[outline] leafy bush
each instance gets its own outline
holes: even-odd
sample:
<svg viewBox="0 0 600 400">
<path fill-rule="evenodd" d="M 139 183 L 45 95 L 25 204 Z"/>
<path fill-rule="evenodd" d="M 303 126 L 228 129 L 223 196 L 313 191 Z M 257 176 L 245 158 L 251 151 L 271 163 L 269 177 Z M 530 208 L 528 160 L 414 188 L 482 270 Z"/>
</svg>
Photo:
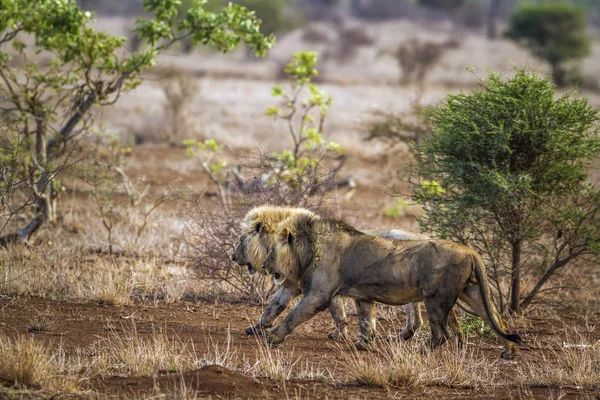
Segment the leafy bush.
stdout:
<svg viewBox="0 0 600 400">
<path fill-rule="evenodd" d="M 260 30 L 263 34 L 268 35 L 279 32 L 284 32 L 293 28 L 293 21 L 286 13 L 286 7 L 290 4 L 290 0 L 235 0 L 231 2 L 244 7 L 254 12 L 257 18 L 261 19 L 261 25 Z M 230 0 L 207 0 L 204 9 L 211 12 L 215 12 L 230 3 Z M 195 0 L 182 0 L 181 4 L 179 7 L 181 15 L 185 15 L 185 12 L 191 7 Z"/>
<path fill-rule="evenodd" d="M 511 16 L 505 36 L 512 40 L 529 48 L 534 55 L 550 63 L 552 70 L 552 75 L 556 84 L 561 85 L 565 83 L 566 74 L 562 64 L 569 60 L 582 58 L 590 54 L 591 42 L 586 30 L 587 26 L 584 9 L 576 5 L 565 3 L 547 3 L 543 4 L 528 4 L 521 7 L 516 13 Z"/>
<path fill-rule="evenodd" d="M 167 0 L 143 0 L 148 17 L 137 20 L 135 30 L 145 46 L 134 53 L 123 51 L 126 39 L 92 29 L 93 15 L 77 7 L 74 0 L 3 0 L 0 5 L 0 96 L 4 101 L 0 122 L 10 127 L 3 131 L 12 154 L 19 154 L 17 166 L 14 157 L 3 154 L 11 167 L 0 177 L 0 234 L 17 211 L 29 205 L 35 205 L 35 216 L 31 222 L 13 234 L 0 237 L 0 244 L 18 240 L 25 241 L 47 220 L 56 220 L 56 175 L 75 162 L 73 155 L 79 138 L 89 130 L 94 106 L 101 107 L 115 104 L 122 92 L 133 89 L 141 83 L 143 71 L 153 66 L 159 54 L 181 39 L 190 38 L 194 44 L 210 45 L 224 52 L 232 50 L 242 41 L 259 54 L 264 55 L 274 40 L 259 33 L 260 23 L 250 11 L 237 5 L 230 5 L 216 13 L 203 9 L 205 2 L 198 0 L 188 9 L 183 18 L 177 19 L 179 1 Z M 48 63 L 34 56 L 41 53 L 50 54 L 52 61 Z M 28 44 L 19 39 L 29 34 L 36 39 Z M 15 60 L 19 60 L 24 68 L 14 68 Z"/>
<path fill-rule="evenodd" d="M 582 256 L 597 256 L 600 252 L 600 192 L 589 183 L 587 168 L 600 153 L 598 130 L 599 114 L 586 101 L 568 93 L 556 98 L 555 87 L 538 73 L 520 68 L 514 78 L 508 79 L 490 73 L 487 82 L 480 81 L 481 88 L 468 93 L 449 95 L 442 104 L 430 110 L 429 118 L 433 131 L 433 136 L 416 148 L 419 155 L 414 171 L 419 180 L 413 182 L 413 199 L 424 205 L 427 212 L 420 222 L 423 229 L 473 247 L 488 259 L 489 270 L 501 307 L 507 304 L 512 311 L 527 307 L 552 275 Z M 522 298 L 521 280 L 526 278 L 535 282 L 531 291 Z M 503 285 L 508 279 L 511 285 Z"/>
<path fill-rule="evenodd" d="M 261 28 L 261 32 L 268 35 L 279 32 L 284 32 L 293 29 L 295 21 L 290 18 L 286 13 L 286 7 L 290 4 L 290 0 L 236 0 L 234 2 L 254 11 L 257 17 L 262 20 Z"/>
</svg>

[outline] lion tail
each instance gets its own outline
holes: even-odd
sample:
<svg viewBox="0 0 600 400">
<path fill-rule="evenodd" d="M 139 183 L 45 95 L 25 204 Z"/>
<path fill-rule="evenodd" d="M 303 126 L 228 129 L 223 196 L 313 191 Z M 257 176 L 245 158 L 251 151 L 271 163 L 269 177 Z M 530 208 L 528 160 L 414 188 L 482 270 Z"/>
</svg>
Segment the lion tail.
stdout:
<svg viewBox="0 0 600 400">
<path fill-rule="evenodd" d="M 487 285 L 487 280 L 485 272 L 485 266 L 481 258 L 477 255 L 473 255 L 474 267 L 475 275 L 479 284 L 480 292 L 485 310 L 492 327 L 497 334 L 512 342 L 519 343 L 522 341 L 520 335 L 505 332 L 501 325 L 501 324 L 497 317 L 497 314 L 493 308 L 491 303 L 491 299 Z"/>
</svg>

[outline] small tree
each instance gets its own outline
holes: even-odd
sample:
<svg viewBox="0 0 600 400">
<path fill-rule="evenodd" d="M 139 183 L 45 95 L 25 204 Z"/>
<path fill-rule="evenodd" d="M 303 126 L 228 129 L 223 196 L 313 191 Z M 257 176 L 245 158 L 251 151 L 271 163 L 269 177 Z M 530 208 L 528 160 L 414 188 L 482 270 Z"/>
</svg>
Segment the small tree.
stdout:
<svg viewBox="0 0 600 400">
<path fill-rule="evenodd" d="M 55 200 L 57 191 L 54 184 L 58 172 L 70 164 L 77 139 L 89 130 L 92 107 L 115 104 L 123 90 L 131 90 L 141 82 L 142 72 L 154 65 L 159 54 L 173 44 L 186 38 L 191 38 L 194 44 L 208 44 L 224 52 L 234 49 L 242 40 L 263 56 L 273 41 L 260 33 L 260 22 L 251 11 L 237 5 L 230 5 L 216 13 L 204 10 L 205 0 L 196 0 L 181 20 L 177 20 L 179 0 L 144 0 L 143 4 L 150 18 L 137 20 L 135 30 L 146 45 L 140 50 L 132 53 L 125 51 L 125 39 L 97 31 L 90 26 L 93 21 L 92 13 L 79 9 L 73 0 L 3 0 L 0 4 L 0 121 L 11 127 L 2 132 L 12 156 L 2 155 L 3 160 L 13 162 L 16 154 L 20 154 L 18 166 L 10 172 L 16 175 L 0 185 L 0 194 L 3 220 L 0 226 L 0 234 L 22 204 L 36 203 L 37 207 L 33 221 L 12 235 L 0 238 L 0 243 L 16 240 L 26 240 L 46 220 L 54 220 L 56 213 Z M 30 45 L 20 40 L 21 34 L 30 34 L 34 39 Z M 35 55 L 43 52 L 53 57 L 48 64 Z M 14 68 L 15 61 L 19 61 L 24 67 Z"/>
<path fill-rule="evenodd" d="M 580 59 L 589 54 L 591 42 L 586 30 L 586 19 L 583 8 L 576 5 L 565 3 L 549 3 L 545 4 L 527 4 L 510 17 L 508 29 L 505 33 L 506 37 L 529 48 L 534 55 L 550 63 L 552 70 L 552 76 L 556 84 L 560 86 L 565 84 L 566 73 L 562 63 L 572 59 Z"/>
<path fill-rule="evenodd" d="M 396 60 L 401 71 L 400 83 L 405 84 L 415 81 L 422 92 L 424 84 L 426 75 L 433 69 L 449 46 L 444 43 L 438 43 L 430 41 L 423 41 L 413 38 L 401 44 L 394 53 Z"/>
<path fill-rule="evenodd" d="M 556 100 L 555 87 L 542 76 L 529 70 L 517 70 L 516 77 L 507 80 L 491 73 L 487 82 L 479 89 L 467 94 L 450 95 L 441 105 L 430 110 L 429 118 L 434 134 L 416 149 L 419 153 L 419 162 L 414 169 L 419 179 L 413 189 L 413 199 L 424 205 L 427 212 L 420 222 L 424 229 L 473 247 L 488 258 L 490 276 L 494 281 L 502 306 L 507 297 L 510 310 L 516 312 L 529 304 L 552 275 L 576 259 L 586 255 L 598 256 L 600 249 L 600 192 L 589 183 L 586 167 L 600 154 L 600 140 L 597 136 L 599 113 L 590 107 L 585 99 L 578 99 L 568 92 Z M 522 300 L 521 281 L 525 273 L 538 281 Z M 505 290 L 501 284 L 506 276 L 510 280 L 509 290 Z"/>
</svg>

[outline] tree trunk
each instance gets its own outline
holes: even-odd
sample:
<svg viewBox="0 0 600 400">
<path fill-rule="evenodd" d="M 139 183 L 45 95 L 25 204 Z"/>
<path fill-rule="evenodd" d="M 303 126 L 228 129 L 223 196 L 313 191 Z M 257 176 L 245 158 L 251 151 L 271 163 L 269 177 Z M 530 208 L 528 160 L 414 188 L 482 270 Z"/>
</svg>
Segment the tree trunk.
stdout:
<svg viewBox="0 0 600 400">
<path fill-rule="evenodd" d="M 72 139 L 71 133 L 76 126 L 90 109 L 96 101 L 97 97 L 95 93 L 91 92 L 77 108 L 69 119 L 57 134 L 51 139 L 46 142 L 46 135 L 47 123 L 45 115 L 38 116 L 37 120 L 36 141 L 36 168 L 40 169 L 41 175 L 40 180 L 37 185 L 38 198 L 36 203 L 38 207 L 37 213 L 33 219 L 24 227 L 13 233 L 0 237 L 0 248 L 15 243 L 27 243 L 28 239 L 37 231 L 46 220 L 54 222 L 56 218 L 56 211 L 57 205 L 56 192 L 53 186 L 54 174 L 55 171 L 47 171 L 55 160 L 55 156 L 59 154 L 57 146 Z"/>
<path fill-rule="evenodd" d="M 520 304 L 520 308 L 523 310 L 527 308 L 543 286 L 552 275 L 559 269 L 566 265 L 571 259 L 571 257 L 567 257 L 566 259 L 560 260 L 556 260 L 554 263 L 546 272 L 538 282 L 534 288 L 525 298 Z"/>
<path fill-rule="evenodd" d="M 566 71 L 563 66 L 557 63 L 553 63 L 552 65 L 551 63 L 552 72 L 551 70 L 553 80 L 555 84 L 559 87 L 564 87 L 566 83 Z"/>
<path fill-rule="evenodd" d="M 512 263 L 511 286 L 511 293 L 510 306 L 509 310 L 511 313 L 518 314 L 520 311 L 520 262 L 522 246 L 522 242 L 520 240 L 512 243 Z"/>
<path fill-rule="evenodd" d="M 497 30 L 496 19 L 500 4 L 500 0 L 489 0 L 488 10 L 487 11 L 486 32 L 488 40 L 497 40 Z"/>
<path fill-rule="evenodd" d="M 18 230 L 16 233 L 13 233 L 0 237 L 0 247 L 6 247 L 9 245 L 19 243 L 23 243 L 27 244 L 27 242 L 31 235 L 37 231 L 44 221 L 44 216 L 42 213 L 38 213 L 27 226 Z"/>
</svg>

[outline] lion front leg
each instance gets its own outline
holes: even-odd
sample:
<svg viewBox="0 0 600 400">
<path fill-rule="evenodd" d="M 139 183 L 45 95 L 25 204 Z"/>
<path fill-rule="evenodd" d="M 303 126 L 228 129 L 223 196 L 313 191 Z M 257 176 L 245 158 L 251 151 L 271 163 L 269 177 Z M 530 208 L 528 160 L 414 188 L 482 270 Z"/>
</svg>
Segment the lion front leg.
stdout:
<svg viewBox="0 0 600 400">
<path fill-rule="evenodd" d="M 264 310 L 260 320 L 256 325 L 246 328 L 245 333 L 248 335 L 255 335 L 264 333 L 266 329 L 270 328 L 277 316 L 279 316 L 287 307 L 291 300 L 292 300 L 300 294 L 300 290 L 296 287 L 288 285 L 287 286 L 285 281 L 278 289 L 269 303 Z"/>
<path fill-rule="evenodd" d="M 355 345 L 358 350 L 366 350 L 371 348 L 375 337 L 376 323 L 376 306 L 374 302 L 356 300 L 356 304 L 360 330 L 360 337 L 359 342 Z"/>
<path fill-rule="evenodd" d="M 315 295 L 307 294 L 302 299 L 286 317 L 282 323 L 268 332 L 267 336 L 269 343 L 276 345 L 282 343 L 288 335 L 292 333 L 295 328 L 301 324 L 312 318 L 318 313 L 328 308 L 331 301 L 331 296 L 319 295 Z"/>
</svg>

